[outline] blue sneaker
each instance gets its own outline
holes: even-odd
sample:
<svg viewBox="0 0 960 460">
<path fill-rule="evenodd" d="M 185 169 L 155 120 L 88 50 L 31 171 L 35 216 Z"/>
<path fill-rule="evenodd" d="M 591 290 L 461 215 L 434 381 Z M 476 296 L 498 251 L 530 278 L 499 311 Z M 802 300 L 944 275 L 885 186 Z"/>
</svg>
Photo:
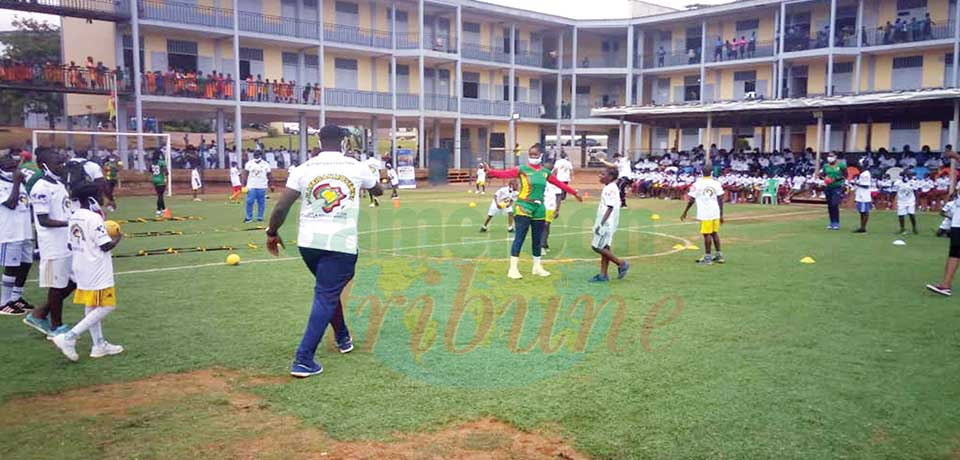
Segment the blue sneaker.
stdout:
<svg viewBox="0 0 960 460">
<path fill-rule="evenodd" d="M 588 281 L 591 282 L 595 282 L 593 283 L 600 282 L 608 282 L 610 277 L 599 274 L 597 274 Z"/>
<path fill-rule="evenodd" d="M 337 346 L 341 354 L 348 353 L 354 349 L 351 338 L 347 337 L 345 340 L 337 343 Z"/>
<path fill-rule="evenodd" d="M 618 274 L 617 278 L 619 279 L 623 279 L 626 275 L 630 267 L 628 263 L 625 261 L 623 261 L 623 265 L 620 267 L 618 267 Z"/>
<path fill-rule="evenodd" d="M 63 334 L 70 331 L 73 328 L 69 325 L 64 323 L 56 329 L 48 330 L 47 335 L 47 339 L 50 340 L 56 335 Z"/>
<path fill-rule="evenodd" d="M 32 314 L 28 314 L 23 318 L 22 322 L 26 325 L 32 328 L 45 335 L 49 335 L 51 332 L 49 318 L 40 319 L 36 319 Z"/>
<path fill-rule="evenodd" d="M 290 375 L 296 378 L 306 378 L 317 375 L 323 372 L 322 366 L 318 364 L 305 364 L 297 362 L 294 362 L 291 367 L 290 371 Z"/>
</svg>

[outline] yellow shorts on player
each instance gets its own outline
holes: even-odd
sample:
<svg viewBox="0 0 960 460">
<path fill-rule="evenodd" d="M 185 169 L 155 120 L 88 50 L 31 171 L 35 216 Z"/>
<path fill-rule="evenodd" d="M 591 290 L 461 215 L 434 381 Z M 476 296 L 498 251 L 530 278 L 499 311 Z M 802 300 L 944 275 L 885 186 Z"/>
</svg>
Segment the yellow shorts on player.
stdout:
<svg viewBox="0 0 960 460">
<path fill-rule="evenodd" d="M 76 289 L 73 300 L 75 304 L 83 305 L 86 307 L 116 307 L 116 292 L 114 287 L 110 287 L 102 290 L 88 290 Z"/>
<path fill-rule="evenodd" d="M 710 234 L 718 232 L 720 228 L 720 219 L 713 219 L 711 220 L 706 220 L 700 221 L 700 234 Z"/>
<path fill-rule="evenodd" d="M 552 223 L 554 219 L 555 214 L 555 210 L 547 209 L 546 212 L 545 217 L 545 221 L 548 223 Z"/>
<path fill-rule="evenodd" d="M 481 186 L 485 186 L 485 180 L 477 180 L 476 183 L 476 185 Z"/>
</svg>

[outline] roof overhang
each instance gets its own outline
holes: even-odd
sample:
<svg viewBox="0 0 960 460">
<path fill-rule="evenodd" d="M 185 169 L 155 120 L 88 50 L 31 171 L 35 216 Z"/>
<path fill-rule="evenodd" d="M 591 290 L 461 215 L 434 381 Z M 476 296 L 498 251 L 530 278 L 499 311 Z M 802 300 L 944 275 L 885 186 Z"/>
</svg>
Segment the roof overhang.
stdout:
<svg viewBox="0 0 960 460">
<path fill-rule="evenodd" d="M 952 120 L 954 115 L 954 102 L 960 99 L 960 88 L 937 89 L 870 93 L 866 94 L 790 99 L 753 100 L 706 103 L 680 104 L 657 106 L 637 106 L 593 109 L 590 117 L 623 120 L 628 122 L 667 127 L 704 127 L 709 115 L 712 127 L 809 125 L 817 122 L 818 116 L 822 116 L 825 123 L 839 124 L 850 123 L 884 123 L 903 120 L 938 121 Z"/>
</svg>

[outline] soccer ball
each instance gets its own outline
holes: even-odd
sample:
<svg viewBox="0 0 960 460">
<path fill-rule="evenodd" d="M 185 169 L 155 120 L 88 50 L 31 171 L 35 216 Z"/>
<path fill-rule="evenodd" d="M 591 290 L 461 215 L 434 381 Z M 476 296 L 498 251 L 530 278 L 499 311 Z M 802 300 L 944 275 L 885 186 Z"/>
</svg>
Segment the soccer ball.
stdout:
<svg viewBox="0 0 960 460">
<path fill-rule="evenodd" d="M 115 237 L 121 233 L 120 225 L 116 221 L 112 220 L 106 220 L 105 223 L 106 230 L 109 236 Z"/>
<path fill-rule="evenodd" d="M 475 208 L 477 206 L 475 202 L 470 202 L 468 206 L 471 208 Z"/>
<path fill-rule="evenodd" d="M 240 257 L 238 254 L 232 253 L 227 256 L 226 260 L 226 264 L 228 265 L 235 266 L 239 264 L 240 262 Z"/>
<path fill-rule="evenodd" d="M 651 220 L 652 220 L 656 221 L 661 219 L 661 216 L 658 214 L 655 214 L 651 215 Z"/>
<path fill-rule="evenodd" d="M 242 187 L 241 192 L 241 193 L 246 194 L 248 192 L 248 188 L 246 187 Z"/>
</svg>

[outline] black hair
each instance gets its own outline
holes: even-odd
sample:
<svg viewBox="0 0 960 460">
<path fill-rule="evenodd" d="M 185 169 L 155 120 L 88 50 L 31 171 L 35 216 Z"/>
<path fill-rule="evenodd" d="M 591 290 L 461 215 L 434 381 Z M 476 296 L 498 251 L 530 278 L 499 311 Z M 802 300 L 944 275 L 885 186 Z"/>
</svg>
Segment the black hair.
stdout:
<svg viewBox="0 0 960 460">
<path fill-rule="evenodd" d="M 605 175 L 606 173 L 612 180 L 611 182 L 618 179 L 619 177 L 619 172 L 617 168 L 608 167 L 605 171 Z"/>
<path fill-rule="evenodd" d="M 59 155 L 59 152 L 53 149 L 45 147 L 38 147 L 36 150 L 36 161 L 40 164 L 49 164 L 51 161 L 51 155 Z"/>
<path fill-rule="evenodd" d="M 84 183 L 71 189 L 71 197 L 76 200 L 82 203 L 89 202 L 90 199 L 96 199 L 99 194 L 99 189 L 97 185 L 93 183 Z"/>
</svg>

